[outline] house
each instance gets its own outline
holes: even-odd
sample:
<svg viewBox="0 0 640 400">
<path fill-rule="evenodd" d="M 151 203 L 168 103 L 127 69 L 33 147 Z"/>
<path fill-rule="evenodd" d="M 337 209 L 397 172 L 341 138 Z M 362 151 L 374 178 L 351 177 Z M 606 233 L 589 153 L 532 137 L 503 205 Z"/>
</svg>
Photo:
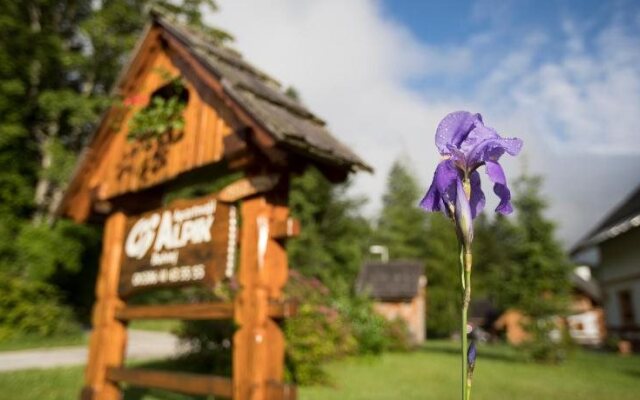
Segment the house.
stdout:
<svg viewBox="0 0 640 400">
<path fill-rule="evenodd" d="M 572 339 L 578 344 L 592 346 L 602 345 L 606 335 L 603 310 L 601 306 L 601 293 L 598 285 L 590 276 L 587 269 L 580 267 L 569 276 L 572 288 L 568 315 L 564 318 L 556 317 L 557 327 L 566 326 Z M 528 334 L 523 325 L 528 322 L 527 317 L 515 309 L 508 309 L 494 322 L 493 329 L 504 332 L 506 340 L 511 344 L 518 345 L 527 341 Z"/>
<path fill-rule="evenodd" d="M 422 343 L 426 336 L 426 312 L 425 295 L 427 279 L 424 274 L 424 266 L 420 262 L 410 261 L 392 261 L 388 262 L 366 262 L 361 269 L 356 284 L 356 291 L 360 294 L 368 294 L 374 301 L 374 310 L 389 320 L 401 319 L 405 321 L 411 334 L 412 342 L 416 344 Z"/>
<path fill-rule="evenodd" d="M 640 350 L 640 185 L 625 200 L 616 207 L 587 235 L 575 245 L 571 252 L 575 260 L 593 267 L 593 273 L 600 285 L 601 289 L 607 329 L 610 336 L 631 343 L 635 350 Z"/>
<path fill-rule="evenodd" d="M 570 278 L 572 286 L 572 291 L 570 307 L 570 315 L 567 316 L 566 321 L 570 335 L 575 342 L 583 345 L 598 346 L 602 344 L 606 336 L 606 330 L 604 318 L 604 311 L 602 307 L 602 297 L 600 288 L 597 283 L 591 276 L 589 267 L 577 267 L 575 274 L 571 274 Z"/>
</svg>

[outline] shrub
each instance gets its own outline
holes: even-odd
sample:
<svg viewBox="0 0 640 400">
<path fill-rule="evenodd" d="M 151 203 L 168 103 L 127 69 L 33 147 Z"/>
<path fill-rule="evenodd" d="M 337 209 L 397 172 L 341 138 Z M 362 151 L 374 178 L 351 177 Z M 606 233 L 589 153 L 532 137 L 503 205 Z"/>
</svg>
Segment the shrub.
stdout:
<svg viewBox="0 0 640 400">
<path fill-rule="evenodd" d="M 374 312 L 370 299 L 364 296 L 357 295 L 353 297 L 345 297 L 338 299 L 336 303 L 340 313 L 344 315 L 349 322 L 351 331 L 357 343 L 359 354 L 378 354 L 387 348 L 387 327 L 388 323 L 385 318 Z"/>
<path fill-rule="evenodd" d="M 298 302 L 298 313 L 284 321 L 283 331 L 287 341 L 286 360 L 286 380 L 301 384 L 326 383 L 329 379 L 322 365 L 328 361 L 356 354 L 377 354 L 385 350 L 403 350 L 409 348 L 409 337 L 406 325 L 400 320 L 389 322 L 374 312 L 371 301 L 365 297 L 336 296 L 317 278 L 303 276 L 295 270 L 291 270 L 289 282 L 285 290 L 287 298 Z M 231 321 L 192 321 L 184 323 L 179 334 L 188 350 L 185 360 L 197 370 L 210 372 L 213 366 L 215 373 L 229 374 L 232 360 L 231 346 L 235 327 Z M 219 300 L 231 301 L 234 290 L 221 290 L 216 293 Z"/>
<path fill-rule="evenodd" d="M 524 327 L 530 337 L 519 347 L 526 360 L 553 364 L 562 362 L 567 358 L 572 349 L 572 342 L 567 329 L 559 322 L 557 318 L 539 318 L 534 322 L 526 323 Z"/>
<path fill-rule="evenodd" d="M 5 340 L 21 336 L 37 336 L 44 337 L 78 333 L 80 329 L 79 325 L 74 321 L 72 310 L 60 304 L 60 296 L 53 286 L 40 282 L 11 277 L 0 273 L 0 340 Z"/>
<path fill-rule="evenodd" d="M 327 376 L 322 366 L 324 362 L 356 353 L 358 349 L 358 343 L 351 330 L 351 326 L 339 310 L 331 304 L 330 290 L 317 279 L 304 277 L 296 271 L 291 271 L 289 283 L 286 289 L 288 298 L 301 302 L 297 314 L 285 322 L 284 330 L 287 341 L 287 369 L 288 379 L 297 383 L 306 384 L 327 382 Z"/>
</svg>

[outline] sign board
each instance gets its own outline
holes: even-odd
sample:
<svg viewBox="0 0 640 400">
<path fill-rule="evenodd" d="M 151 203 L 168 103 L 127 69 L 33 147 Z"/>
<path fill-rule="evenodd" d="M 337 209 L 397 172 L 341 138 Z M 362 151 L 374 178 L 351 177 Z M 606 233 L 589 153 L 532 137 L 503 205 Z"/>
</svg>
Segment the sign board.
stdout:
<svg viewBox="0 0 640 400">
<path fill-rule="evenodd" d="M 144 290 L 170 287 L 187 286 L 201 283 L 211 285 L 233 275 L 237 237 L 237 227 L 236 208 L 232 204 L 221 202 L 214 195 L 192 200 L 179 200 L 164 208 L 127 219 L 123 246 L 119 292 L 122 297 Z"/>
</svg>

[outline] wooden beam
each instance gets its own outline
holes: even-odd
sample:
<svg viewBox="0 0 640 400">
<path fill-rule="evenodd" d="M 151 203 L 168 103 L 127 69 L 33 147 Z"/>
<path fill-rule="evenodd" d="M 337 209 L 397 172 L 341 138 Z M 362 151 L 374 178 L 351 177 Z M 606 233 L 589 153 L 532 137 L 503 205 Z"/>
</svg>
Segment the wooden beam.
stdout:
<svg viewBox="0 0 640 400">
<path fill-rule="evenodd" d="M 280 240 L 295 237 L 299 235 L 300 231 L 300 224 L 299 220 L 292 218 L 288 218 L 281 220 L 276 220 L 271 222 L 270 231 L 271 238 L 276 240 Z"/>
<path fill-rule="evenodd" d="M 211 395 L 224 397 L 228 398 L 232 398 L 232 382 L 230 378 L 188 373 L 179 373 L 142 369 L 116 368 L 109 368 L 107 374 L 108 379 L 115 382 L 124 382 L 134 386 L 155 388 L 187 394 L 200 395 Z"/>
<path fill-rule="evenodd" d="M 293 400 L 297 399 L 297 387 L 294 385 L 284 384 L 279 382 L 273 381 L 268 381 L 266 391 L 267 395 L 267 399 L 272 400 Z"/>
<path fill-rule="evenodd" d="M 268 314 L 270 318 L 275 319 L 280 319 L 287 318 L 297 315 L 299 303 L 296 301 L 291 301 L 287 300 L 285 301 L 270 301 L 268 307 Z"/>
<path fill-rule="evenodd" d="M 212 302 L 208 303 L 142 306 L 126 306 L 117 310 L 115 314 L 116 318 L 120 320 L 151 319 L 166 319 L 199 320 L 232 319 L 234 314 L 234 307 L 233 303 Z M 268 309 L 268 314 L 270 318 L 277 319 L 287 318 L 296 314 L 298 306 L 297 302 L 289 301 L 269 302 Z"/>
<path fill-rule="evenodd" d="M 273 189 L 278 183 L 280 179 L 280 175 L 276 174 L 269 174 L 267 175 L 261 175 L 240 179 L 230 184 L 221 190 L 218 195 L 219 200 L 226 202 L 234 202 L 247 197 Z"/>
<path fill-rule="evenodd" d="M 116 318 L 122 320 L 145 319 L 170 319 L 193 320 L 202 320 L 229 319 L 233 318 L 233 303 L 211 302 L 213 303 L 186 304 L 166 305 L 136 306 L 128 306 L 121 309 L 116 312 Z"/>
</svg>

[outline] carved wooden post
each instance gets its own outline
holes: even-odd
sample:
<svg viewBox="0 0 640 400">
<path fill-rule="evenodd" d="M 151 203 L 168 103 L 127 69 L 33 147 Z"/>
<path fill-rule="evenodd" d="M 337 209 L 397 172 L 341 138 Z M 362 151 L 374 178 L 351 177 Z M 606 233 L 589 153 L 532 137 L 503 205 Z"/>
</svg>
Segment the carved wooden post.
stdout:
<svg viewBox="0 0 640 400">
<path fill-rule="evenodd" d="M 269 304 L 282 300 L 281 290 L 287 279 L 288 270 L 286 250 L 273 234 L 273 226 L 277 223 L 286 223 L 288 212 L 286 204 L 286 187 L 284 183 L 280 189 L 266 196 L 259 196 L 246 200 L 242 204 L 242 224 L 239 276 L 241 291 L 236 298 L 235 311 L 235 320 L 241 326 L 234 338 L 233 373 L 234 400 L 267 400 L 273 384 L 282 384 L 284 363 L 284 337 L 278 325 L 268 317 Z"/>
<path fill-rule="evenodd" d="M 89 357 L 85 373 L 85 384 L 81 396 L 82 400 L 115 400 L 121 398 L 121 393 L 117 384 L 106 380 L 107 368 L 121 366 L 126 346 L 126 325 L 115 318 L 116 311 L 124 304 L 118 296 L 118 285 L 120 273 L 120 262 L 122 254 L 126 217 L 122 212 L 115 212 L 107 219 L 104 230 L 100 269 L 96 286 L 96 302 L 94 307 L 92 323 L 93 327 L 90 340 L 89 351 Z"/>
</svg>

